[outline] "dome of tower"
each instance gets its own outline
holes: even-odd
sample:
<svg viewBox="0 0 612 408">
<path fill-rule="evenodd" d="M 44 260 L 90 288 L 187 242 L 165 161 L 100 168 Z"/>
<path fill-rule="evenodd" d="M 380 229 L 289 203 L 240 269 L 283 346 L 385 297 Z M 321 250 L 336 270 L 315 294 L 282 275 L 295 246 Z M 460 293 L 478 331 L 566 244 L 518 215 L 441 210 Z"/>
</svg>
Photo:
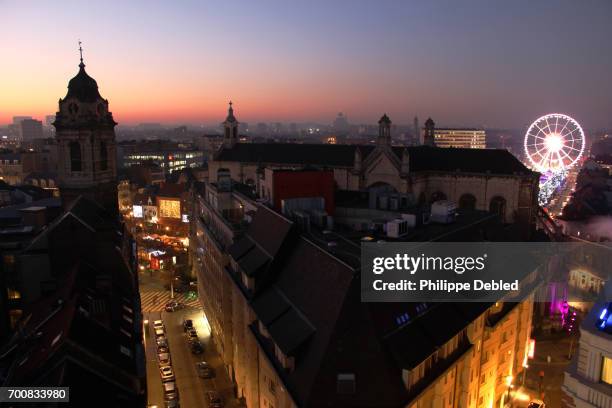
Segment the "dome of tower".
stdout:
<svg viewBox="0 0 612 408">
<path fill-rule="evenodd" d="M 391 124 L 391 120 L 390 119 L 387 115 L 386 112 L 380 119 L 378 123 L 381 124 Z"/>
<path fill-rule="evenodd" d="M 98 86 L 96 81 L 85 72 L 85 65 L 81 62 L 79 65 L 79 73 L 69 81 L 68 88 L 68 93 L 64 99 L 71 98 L 75 98 L 81 102 L 90 103 L 102 98 L 98 90 Z"/>
</svg>

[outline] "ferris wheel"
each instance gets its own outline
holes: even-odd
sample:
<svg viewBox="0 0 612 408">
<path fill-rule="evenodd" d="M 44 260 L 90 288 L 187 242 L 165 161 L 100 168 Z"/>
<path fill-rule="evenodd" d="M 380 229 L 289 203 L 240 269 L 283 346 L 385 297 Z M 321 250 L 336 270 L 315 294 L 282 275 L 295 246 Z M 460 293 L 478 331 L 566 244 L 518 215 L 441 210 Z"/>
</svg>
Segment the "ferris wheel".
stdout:
<svg viewBox="0 0 612 408">
<path fill-rule="evenodd" d="M 524 142 L 525 154 L 537 171 L 544 172 L 558 172 L 563 171 L 574 165 L 582 156 L 585 146 L 585 136 L 583 130 L 577 121 L 567 115 L 554 113 L 540 117 L 528 128 Z"/>
</svg>

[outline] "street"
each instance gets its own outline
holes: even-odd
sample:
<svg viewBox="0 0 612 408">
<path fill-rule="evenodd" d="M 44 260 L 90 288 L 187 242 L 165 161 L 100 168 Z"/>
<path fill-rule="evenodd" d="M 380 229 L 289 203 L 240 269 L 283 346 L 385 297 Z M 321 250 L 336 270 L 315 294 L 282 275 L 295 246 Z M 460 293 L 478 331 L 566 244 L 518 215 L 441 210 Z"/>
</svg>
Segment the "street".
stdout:
<svg viewBox="0 0 612 408">
<path fill-rule="evenodd" d="M 536 398 L 540 398 L 540 383 L 544 401 L 548 407 L 561 407 L 562 392 L 561 388 L 564 378 L 564 371 L 571 361 L 567 357 L 570 349 L 571 338 L 566 334 L 556 334 L 543 336 L 537 338 L 534 359 L 530 360 L 525 379 L 524 385 L 519 387 L 512 393 L 513 399 L 513 408 L 525 408 L 531 399 Z M 573 346 L 575 354 L 578 341 L 577 336 L 575 336 Z M 550 362 L 548 362 L 548 356 L 550 356 Z M 544 376 L 540 377 L 543 372 Z"/>
<path fill-rule="evenodd" d="M 141 273 L 141 295 L 147 305 L 143 312 L 147 371 L 148 406 L 164 407 L 164 398 L 157 357 L 157 350 L 153 322 L 160 319 L 164 322 L 171 358 L 171 363 L 179 393 L 180 406 L 184 408 L 197 408 L 208 407 L 205 391 L 215 390 L 221 395 L 225 407 L 238 407 L 238 401 L 234 398 L 232 385 L 220 358 L 213 346 L 207 321 L 200 308 L 190 301 L 189 306 L 174 312 L 167 312 L 162 308 L 166 300 L 151 302 L 150 292 L 159 293 L 161 284 L 151 275 Z M 205 346 L 205 353 L 198 355 L 193 355 L 189 349 L 182 325 L 184 319 L 191 319 L 198 334 L 198 338 Z M 198 378 L 196 367 L 197 361 L 207 361 L 214 369 L 216 374 L 215 378 L 209 379 Z M 179 294 L 176 298 L 181 300 L 183 294 Z"/>
</svg>

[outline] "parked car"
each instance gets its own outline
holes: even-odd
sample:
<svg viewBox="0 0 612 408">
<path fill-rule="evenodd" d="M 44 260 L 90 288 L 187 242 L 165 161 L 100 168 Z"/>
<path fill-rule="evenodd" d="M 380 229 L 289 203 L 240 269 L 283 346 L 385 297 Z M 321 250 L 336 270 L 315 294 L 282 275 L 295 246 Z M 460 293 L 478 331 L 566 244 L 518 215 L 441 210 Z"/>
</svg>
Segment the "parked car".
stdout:
<svg viewBox="0 0 612 408">
<path fill-rule="evenodd" d="M 215 391 L 207 391 L 206 395 L 207 395 L 208 404 L 209 408 L 221 408 L 223 407 L 223 403 L 221 398 L 219 394 Z"/>
<path fill-rule="evenodd" d="M 162 320 L 155 320 L 153 323 L 154 330 L 155 329 L 165 329 L 164 325 Z"/>
<path fill-rule="evenodd" d="M 166 346 L 162 345 L 158 345 L 157 348 L 158 355 L 159 354 L 163 353 L 167 353 L 169 352 L 169 348 Z"/>
<path fill-rule="evenodd" d="M 178 389 L 175 381 L 171 381 L 163 383 L 164 397 L 164 399 L 168 401 L 171 400 L 178 400 L 179 396 Z"/>
<path fill-rule="evenodd" d="M 532 399 L 527 408 L 546 408 L 546 404 L 541 400 L 537 399 L 534 399 L 533 401 Z"/>
<path fill-rule="evenodd" d="M 183 322 L 183 326 L 184 332 L 186 332 L 191 329 L 193 329 L 193 321 L 190 319 L 184 319 Z"/>
<path fill-rule="evenodd" d="M 171 366 L 164 366 L 164 367 L 160 367 L 160 373 L 162 382 L 167 382 L 176 380 Z"/>
<path fill-rule="evenodd" d="M 165 336 L 165 332 L 164 330 L 160 328 L 161 329 L 155 329 L 155 334 L 156 338 L 163 337 Z"/>
<path fill-rule="evenodd" d="M 166 366 L 170 366 L 171 365 L 171 361 L 170 354 L 166 352 L 167 353 L 159 353 L 158 355 L 158 359 L 160 367 Z"/>
<path fill-rule="evenodd" d="M 179 400 L 165 400 L 164 403 L 164 407 L 167 408 L 178 408 L 180 407 Z"/>
<path fill-rule="evenodd" d="M 190 329 L 185 333 L 187 339 L 190 340 L 197 340 L 198 336 L 197 337 L 197 332 L 194 328 Z"/>
<path fill-rule="evenodd" d="M 161 346 L 168 347 L 167 339 L 165 336 L 161 336 L 156 338 L 156 343 L 158 347 Z"/>
<path fill-rule="evenodd" d="M 194 341 L 192 342 L 191 342 L 189 348 L 190 346 L 191 353 L 196 355 L 198 354 L 202 354 L 204 351 L 204 347 L 202 343 L 198 341 Z"/>
<path fill-rule="evenodd" d="M 165 306 L 165 310 L 168 312 L 173 312 L 180 309 L 184 307 L 185 306 L 181 303 L 175 300 L 170 300 L 172 301 L 167 302 Z"/>
<path fill-rule="evenodd" d="M 213 368 L 206 362 L 205 361 L 201 361 L 196 363 L 196 368 L 198 373 L 198 377 L 207 379 L 208 378 L 214 378 L 215 376 L 215 372 Z"/>
</svg>

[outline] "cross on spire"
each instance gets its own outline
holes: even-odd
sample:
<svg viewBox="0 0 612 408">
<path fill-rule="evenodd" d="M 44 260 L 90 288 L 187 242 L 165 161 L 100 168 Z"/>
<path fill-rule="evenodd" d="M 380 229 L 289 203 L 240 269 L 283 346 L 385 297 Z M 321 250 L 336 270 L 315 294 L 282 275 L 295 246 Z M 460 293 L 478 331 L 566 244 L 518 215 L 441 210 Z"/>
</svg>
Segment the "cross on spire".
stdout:
<svg viewBox="0 0 612 408">
<path fill-rule="evenodd" d="M 83 54 L 82 43 L 79 39 L 78 41 L 79 46 L 80 60 L 80 65 L 83 65 L 84 67 L 83 58 Z"/>
</svg>

